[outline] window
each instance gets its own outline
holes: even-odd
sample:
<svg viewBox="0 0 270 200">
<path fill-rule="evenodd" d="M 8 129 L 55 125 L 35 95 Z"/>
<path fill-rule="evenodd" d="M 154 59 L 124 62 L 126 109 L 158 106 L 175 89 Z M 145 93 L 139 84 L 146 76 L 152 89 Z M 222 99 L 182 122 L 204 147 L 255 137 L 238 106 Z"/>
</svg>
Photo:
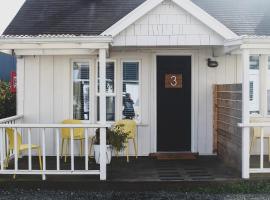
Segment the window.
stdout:
<svg viewBox="0 0 270 200">
<path fill-rule="evenodd" d="M 126 62 L 126 61 L 122 63 L 123 69 L 123 91 L 122 96 L 123 94 L 123 101 L 122 99 L 123 104 L 122 111 L 123 118 L 133 119 L 138 120 L 140 119 L 140 96 L 139 75 L 139 62 Z"/>
<path fill-rule="evenodd" d="M 250 113 L 260 113 L 260 99 L 259 95 L 260 83 L 259 77 L 260 61 L 260 56 L 256 55 L 252 55 L 251 57 L 250 55 L 249 80 L 249 87 L 250 85 L 249 97 Z"/>
<path fill-rule="evenodd" d="M 268 70 L 270 70 L 270 56 L 268 56 Z"/>
<path fill-rule="evenodd" d="M 267 115 L 270 115 L 270 56 L 268 56 L 268 67 L 267 82 L 267 87 L 266 85 L 267 91 Z"/>
<path fill-rule="evenodd" d="M 259 56 L 250 56 L 250 69 L 253 70 L 259 70 Z"/>
<path fill-rule="evenodd" d="M 90 84 L 89 75 L 89 63 L 87 62 L 73 62 L 72 70 L 73 80 L 73 119 L 82 120 L 89 120 L 89 111 L 90 113 L 89 104 L 89 82 Z"/>
<path fill-rule="evenodd" d="M 115 62 L 107 62 L 106 65 L 106 120 L 109 121 L 115 121 L 115 95 L 116 97 L 115 90 Z M 100 99 L 99 100 L 100 92 L 100 74 L 99 65 L 98 63 L 97 76 L 97 121 L 101 120 L 100 119 L 99 103 Z"/>
</svg>

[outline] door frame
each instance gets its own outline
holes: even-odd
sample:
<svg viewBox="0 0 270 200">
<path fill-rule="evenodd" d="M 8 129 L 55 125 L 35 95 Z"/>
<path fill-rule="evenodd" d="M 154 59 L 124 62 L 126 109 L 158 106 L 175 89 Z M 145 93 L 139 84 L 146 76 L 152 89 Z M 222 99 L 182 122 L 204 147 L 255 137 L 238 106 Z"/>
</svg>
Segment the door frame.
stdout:
<svg viewBox="0 0 270 200">
<path fill-rule="evenodd" d="M 154 130 L 152 131 L 156 134 L 154 134 L 152 139 L 153 143 L 151 149 L 152 147 L 152 152 L 157 152 L 157 82 L 156 84 L 157 78 L 157 56 L 190 56 L 191 58 L 191 111 L 191 151 L 192 153 L 196 153 L 198 152 L 197 145 L 198 140 L 197 139 L 198 134 L 197 127 L 197 118 L 195 117 L 195 113 L 198 112 L 198 100 L 195 98 L 198 98 L 198 94 L 197 89 L 198 91 L 198 86 L 195 85 L 195 81 L 196 77 L 197 79 L 199 78 L 194 76 L 198 76 L 198 72 L 197 74 L 195 70 L 198 70 L 198 50 L 165 50 L 163 51 L 158 51 L 153 54 L 153 71 L 154 71 L 152 80 L 153 80 L 152 84 L 153 88 L 154 100 L 153 110 L 154 120 L 153 119 L 154 127 L 153 125 Z"/>
</svg>

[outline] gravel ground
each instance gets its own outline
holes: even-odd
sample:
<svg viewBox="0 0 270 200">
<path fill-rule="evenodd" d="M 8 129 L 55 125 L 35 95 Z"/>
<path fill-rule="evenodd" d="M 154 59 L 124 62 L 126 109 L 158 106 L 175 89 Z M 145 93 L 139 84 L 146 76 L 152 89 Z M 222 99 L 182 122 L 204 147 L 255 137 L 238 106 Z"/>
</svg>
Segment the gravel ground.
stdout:
<svg viewBox="0 0 270 200">
<path fill-rule="evenodd" d="M 60 199 L 62 200 L 67 199 L 71 199 L 106 200 L 141 200 L 139 199 L 148 200 L 170 200 L 189 199 L 220 200 L 225 199 L 234 200 L 238 199 L 242 200 L 253 199 L 251 200 L 260 199 L 270 199 L 270 194 L 207 194 L 193 193 L 171 192 L 166 191 L 152 192 L 146 192 L 148 191 L 140 192 L 118 192 L 106 191 L 102 192 L 84 191 L 75 191 L 55 190 L 57 191 L 38 189 L 34 190 L 16 189 L 11 189 L 9 190 L 0 190 L 0 199 L 7 199 L 11 200 L 15 199 L 24 200 L 35 200 L 50 199 L 55 200 Z"/>
</svg>

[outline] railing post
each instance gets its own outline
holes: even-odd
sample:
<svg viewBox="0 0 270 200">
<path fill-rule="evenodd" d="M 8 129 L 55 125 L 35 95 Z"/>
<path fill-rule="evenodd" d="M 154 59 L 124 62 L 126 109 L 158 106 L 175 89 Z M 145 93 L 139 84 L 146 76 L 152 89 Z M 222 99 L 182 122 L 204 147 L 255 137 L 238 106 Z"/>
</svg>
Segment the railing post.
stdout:
<svg viewBox="0 0 270 200">
<path fill-rule="evenodd" d="M 1 157 L 1 170 L 4 170 L 4 158 L 5 160 L 4 156 L 5 152 L 4 153 L 5 144 L 4 129 L 2 128 L 0 129 L 1 139 L 0 143 L 1 147 L 0 145 Z"/>
<path fill-rule="evenodd" d="M 15 156 L 14 163 L 15 161 L 14 169 L 15 173 L 13 174 L 16 174 L 18 169 L 18 144 L 17 140 L 18 142 L 17 134 L 17 130 L 15 127 L 14 132 L 14 152 Z"/>
<path fill-rule="evenodd" d="M 57 161 L 56 159 L 57 163 L 57 171 L 61 170 L 60 169 L 60 156 L 59 158 L 60 154 L 59 156 L 60 152 L 59 154 L 60 150 L 59 152 L 60 141 L 59 143 L 60 133 L 59 128 L 57 128 L 56 131 L 56 153 Z"/>
<path fill-rule="evenodd" d="M 88 129 L 86 128 L 84 132 L 85 136 L 85 170 L 88 171 L 88 162 L 89 160 L 88 155 L 89 157 L 88 152 Z"/>
<path fill-rule="evenodd" d="M 251 123 L 249 121 L 249 117 L 250 113 L 249 112 L 249 64 L 250 66 L 249 59 L 249 50 L 243 48 L 242 53 L 242 81 L 242 123 L 245 124 Z M 250 128 L 248 127 L 243 127 L 242 130 L 242 178 L 247 179 L 249 179 L 250 173 L 249 174 L 250 166 L 250 152 L 249 154 L 250 146 Z"/>
<path fill-rule="evenodd" d="M 261 146 L 260 151 L 260 169 L 263 169 L 264 167 L 264 129 L 263 127 L 259 128 L 261 129 L 260 144 L 260 148 Z"/>
<path fill-rule="evenodd" d="M 106 128 L 101 128 L 100 131 L 100 179 L 102 180 L 106 180 Z"/>
<path fill-rule="evenodd" d="M 71 146 L 70 144 L 71 148 L 71 171 L 74 171 L 74 130 L 77 130 L 72 128 L 71 129 L 71 141 L 70 139 Z"/>
<path fill-rule="evenodd" d="M 45 135 L 45 128 L 43 128 L 42 131 L 42 147 L 43 163 L 43 171 L 42 169 L 43 173 L 42 176 L 42 180 L 46 180 L 46 150 Z"/>
<path fill-rule="evenodd" d="M 31 129 L 29 128 L 27 129 L 28 137 L 28 168 L 30 172 L 32 169 L 32 153 L 31 144 L 32 146 L 31 137 Z"/>
<path fill-rule="evenodd" d="M 100 49 L 99 52 L 99 57 L 100 77 L 100 109 L 100 121 L 103 126 L 106 122 L 106 50 L 104 49 Z M 101 128 L 100 131 L 100 180 L 106 180 L 106 128 Z"/>
</svg>

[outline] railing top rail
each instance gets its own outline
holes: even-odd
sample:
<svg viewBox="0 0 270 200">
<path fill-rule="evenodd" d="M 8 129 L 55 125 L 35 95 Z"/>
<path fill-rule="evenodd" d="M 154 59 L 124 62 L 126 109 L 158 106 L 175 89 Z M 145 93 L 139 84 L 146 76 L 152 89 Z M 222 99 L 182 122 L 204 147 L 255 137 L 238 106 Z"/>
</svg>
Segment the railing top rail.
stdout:
<svg viewBox="0 0 270 200">
<path fill-rule="evenodd" d="M 21 115 L 18 115 L 6 118 L 0 119 L 0 124 L 5 123 L 11 121 L 17 120 L 23 118 L 23 114 L 19 114 Z"/>
<path fill-rule="evenodd" d="M 108 124 L 0 124 L 0 128 L 108 128 L 112 126 Z"/>
<path fill-rule="evenodd" d="M 255 127 L 270 127 L 270 122 L 261 122 L 255 123 L 257 122 L 253 123 L 238 123 L 238 126 L 242 128 Z"/>
</svg>

